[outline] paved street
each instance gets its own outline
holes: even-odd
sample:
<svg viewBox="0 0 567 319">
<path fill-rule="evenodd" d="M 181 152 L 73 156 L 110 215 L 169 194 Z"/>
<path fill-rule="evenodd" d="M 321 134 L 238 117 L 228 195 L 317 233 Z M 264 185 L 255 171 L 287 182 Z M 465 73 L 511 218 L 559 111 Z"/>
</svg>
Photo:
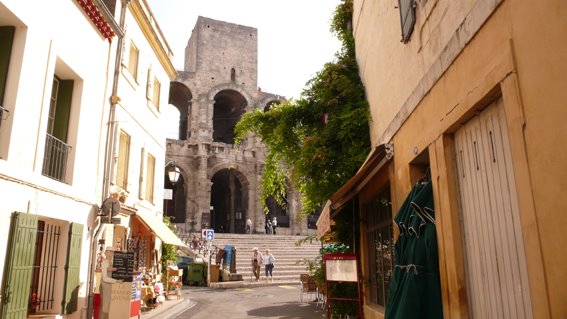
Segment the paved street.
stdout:
<svg viewBox="0 0 567 319">
<path fill-rule="evenodd" d="M 315 302 L 300 302 L 300 285 L 281 285 L 250 288 L 228 289 L 214 289 L 203 287 L 185 287 L 183 296 L 191 301 L 184 312 L 177 316 L 168 317 L 168 311 L 161 315 L 160 319 L 172 318 L 183 319 L 212 319 L 221 318 L 225 319 L 252 318 L 311 319 L 319 319 L 324 318 L 324 311 L 317 307 Z M 312 300 L 315 296 L 308 296 L 304 300 Z"/>
</svg>

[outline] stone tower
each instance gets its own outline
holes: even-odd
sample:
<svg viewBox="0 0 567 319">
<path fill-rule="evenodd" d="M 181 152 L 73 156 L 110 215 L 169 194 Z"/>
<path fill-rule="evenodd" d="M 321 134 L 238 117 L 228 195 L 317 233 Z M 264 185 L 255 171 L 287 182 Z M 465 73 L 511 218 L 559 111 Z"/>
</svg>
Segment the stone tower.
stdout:
<svg viewBox="0 0 567 319">
<path fill-rule="evenodd" d="M 258 37 L 256 28 L 234 24 L 199 16 L 185 51 L 185 70 L 179 72 L 179 77 L 170 85 L 170 103 L 180 110 L 179 135 L 177 140 L 168 139 L 166 154 L 167 160 L 173 160 L 181 171 L 181 178 L 175 185 L 171 185 L 166 177 L 165 189 L 173 189 L 173 198 L 165 203 L 166 215 L 175 217 L 174 222 L 178 227 L 187 231 L 200 231 L 201 227 L 212 228 L 219 232 L 244 233 L 246 220 L 250 218 L 253 222 L 253 233 L 263 232 L 266 216 L 260 206 L 259 182 L 265 162 L 266 148 L 257 138 L 248 138 L 238 145 L 234 144 L 234 127 L 243 114 L 254 109 L 268 110 L 271 105 L 283 101 L 285 97 L 263 92 L 257 86 Z M 300 206 L 297 192 L 289 189 L 287 196 L 288 205 L 285 209 L 269 201 L 270 217 L 277 216 L 279 225 L 277 234 L 307 234 L 307 220 L 298 222 L 296 216 Z"/>
</svg>

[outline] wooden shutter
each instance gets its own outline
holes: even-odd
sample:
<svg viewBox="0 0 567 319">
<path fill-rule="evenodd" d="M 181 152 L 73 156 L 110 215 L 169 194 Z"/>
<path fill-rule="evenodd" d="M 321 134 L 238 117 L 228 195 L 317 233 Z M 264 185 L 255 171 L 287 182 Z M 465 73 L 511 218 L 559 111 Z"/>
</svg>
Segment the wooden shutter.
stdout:
<svg viewBox="0 0 567 319">
<path fill-rule="evenodd" d="M 68 314 L 75 312 L 77 310 L 78 302 L 79 278 L 81 256 L 82 240 L 83 230 L 84 226 L 82 224 L 72 223 L 69 230 L 69 243 L 67 253 L 67 259 L 65 269 L 65 277 L 64 296 L 62 305 L 63 313 Z"/>
<path fill-rule="evenodd" d="M 459 185 L 461 204 L 464 251 L 469 299 L 470 318 L 532 318 L 532 312 L 522 234 L 512 161 L 502 103 L 500 99 L 493 103 L 478 116 L 472 119 L 455 133 L 455 139 Z"/>
<path fill-rule="evenodd" d="M 4 96 L 5 88 L 7 82 L 7 78 L 10 62 L 11 52 L 15 30 L 15 26 L 2 26 L 0 29 L 0 106 L 7 107 L 2 104 Z"/>
<path fill-rule="evenodd" d="M 4 268 L 4 277 L 2 289 L 2 297 L 1 310 L 2 318 L 9 319 L 25 319 L 27 315 L 31 284 L 33 272 L 33 263 L 35 254 L 38 218 L 37 215 L 25 214 L 27 213 L 14 212 L 11 218 L 7 256 Z"/>
</svg>

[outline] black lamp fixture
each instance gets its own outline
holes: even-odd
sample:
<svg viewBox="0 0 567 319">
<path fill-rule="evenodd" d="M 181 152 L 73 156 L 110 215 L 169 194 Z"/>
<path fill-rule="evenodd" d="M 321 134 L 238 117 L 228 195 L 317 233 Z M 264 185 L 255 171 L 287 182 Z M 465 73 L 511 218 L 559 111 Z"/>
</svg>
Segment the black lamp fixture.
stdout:
<svg viewBox="0 0 567 319">
<path fill-rule="evenodd" d="M 170 182 L 174 185 L 178 182 L 180 175 L 180 171 L 179 167 L 176 166 L 175 161 L 171 160 L 165 164 L 166 172 L 168 176 Z"/>
</svg>

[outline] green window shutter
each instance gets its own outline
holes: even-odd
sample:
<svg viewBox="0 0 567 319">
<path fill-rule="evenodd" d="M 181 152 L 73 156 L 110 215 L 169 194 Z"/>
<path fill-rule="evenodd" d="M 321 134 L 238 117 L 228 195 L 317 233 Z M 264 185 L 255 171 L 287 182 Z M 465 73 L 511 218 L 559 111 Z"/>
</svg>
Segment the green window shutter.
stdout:
<svg viewBox="0 0 567 319">
<path fill-rule="evenodd" d="M 69 314 L 75 312 L 78 306 L 78 299 L 80 263 L 81 259 L 82 235 L 84 226 L 81 224 L 73 223 L 70 225 L 69 236 L 69 242 L 67 254 L 67 259 L 65 269 L 66 273 L 65 276 L 65 280 L 63 304 L 63 314 Z"/>
<path fill-rule="evenodd" d="M 27 213 L 14 212 L 11 219 L 7 256 L 4 267 L 4 278 L 2 286 L 2 300 L 0 313 L 2 318 L 9 319 L 25 319 L 27 315 L 33 271 L 33 266 L 36 244 L 38 217 Z"/>
<path fill-rule="evenodd" d="M 60 80 L 59 87 L 56 110 L 54 127 L 52 135 L 62 141 L 66 143 L 67 142 L 67 138 L 71 106 L 74 80 Z"/>
<path fill-rule="evenodd" d="M 0 29 L 0 106 L 7 107 L 2 104 L 7 80 L 8 70 L 10 63 L 11 52 L 15 30 L 15 27 L 11 26 L 2 26 Z"/>
<path fill-rule="evenodd" d="M 415 0 L 398 0 L 398 5 L 399 5 L 401 25 L 402 35 L 402 42 L 406 44 L 409 40 L 414 28 L 416 20 Z"/>
</svg>

